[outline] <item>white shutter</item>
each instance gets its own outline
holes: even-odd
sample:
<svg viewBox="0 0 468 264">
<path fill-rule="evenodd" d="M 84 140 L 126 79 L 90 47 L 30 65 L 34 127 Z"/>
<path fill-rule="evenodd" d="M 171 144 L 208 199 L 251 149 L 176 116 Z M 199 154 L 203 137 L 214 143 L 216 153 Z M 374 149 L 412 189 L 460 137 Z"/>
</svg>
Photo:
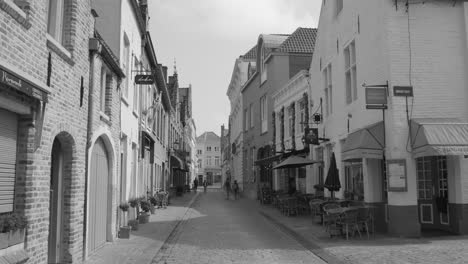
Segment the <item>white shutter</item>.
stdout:
<svg viewBox="0 0 468 264">
<path fill-rule="evenodd" d="M 0 213 L 5 212 L 13 211 L 15 176 L 15 172 L 17 148 L 17 116 L 13 113 L 0 109 Z"/>
</svg>

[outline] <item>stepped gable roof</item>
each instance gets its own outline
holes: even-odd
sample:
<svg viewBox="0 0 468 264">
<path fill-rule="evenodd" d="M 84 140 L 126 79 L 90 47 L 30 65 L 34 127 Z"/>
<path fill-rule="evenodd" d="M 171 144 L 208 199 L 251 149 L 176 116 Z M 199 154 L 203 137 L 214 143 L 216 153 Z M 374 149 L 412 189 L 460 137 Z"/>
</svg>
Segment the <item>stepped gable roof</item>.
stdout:
<svg viewBox="0 0 468 264">
<path fill-rule="evenodd" d="M 241 58 L 249 60 L 255 60 L 257 56 L 257 45 L 256 45 L 250 49 L 247 53 L 241 56 Z"/>
<path fill-rule="evenodd" d="M 299 27 L 282 43 L 278 49 L 279 52 L 298 53 L 313 53 L 317 34 L 317 29 L 313 28 L 303 28 Z"/>
</svg>

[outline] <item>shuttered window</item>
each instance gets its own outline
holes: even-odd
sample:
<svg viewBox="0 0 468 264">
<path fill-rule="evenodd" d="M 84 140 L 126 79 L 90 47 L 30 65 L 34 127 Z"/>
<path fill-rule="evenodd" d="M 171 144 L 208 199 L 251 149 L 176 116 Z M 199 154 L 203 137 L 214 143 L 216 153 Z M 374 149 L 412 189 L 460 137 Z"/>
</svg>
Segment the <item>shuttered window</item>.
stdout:
<svg viewBox="0 0 468 264">
<path fill-rule="evenodd" d="M 0 213 L 13 211 L 15 176 L 16 157 L 17 149 L 17 116 L 11 112 L 0 109 Z"/>
</svg>

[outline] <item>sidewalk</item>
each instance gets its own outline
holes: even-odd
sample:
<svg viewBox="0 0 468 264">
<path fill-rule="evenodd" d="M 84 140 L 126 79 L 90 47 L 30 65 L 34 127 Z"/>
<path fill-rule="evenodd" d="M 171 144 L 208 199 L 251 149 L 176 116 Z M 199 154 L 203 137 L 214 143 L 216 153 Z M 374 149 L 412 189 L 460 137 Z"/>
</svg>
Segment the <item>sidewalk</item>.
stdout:
<svg viewBox="0 0 468 264">
<path fill-rule="evenodd" d="M 329 263 L 396 263 L 400 264 L 407 263 L 467 263 L 468 255 L 468 236 L 448 236 L 413 238 L 404 238 L 392 237 L 382 234 L 376 234 L 375 238 L 371 236 L 369 240 L 365 234 L 362 238 L 351 238 L 347 241 L 340 237 L 330 238 L 326 232 L 324 227 L 317 223 L 318 219 L 313 220 L 311 216 L 292 216 L 290 217 L 282 215 L 279 210 L 270 205 L 261 205 L 257 202 L 257 206 L 259 213 L 286 233 L 294 238 L 305 247 Z"/>
<path fill-rule="evenodd" d="M 116 238 L 114 242 L 107 243 L 100 249 L 88 258 L 84 263 L 87 264 L 108 263 L 119 264 L 128 264 L 133 263 L 137 264 L 150 263 L 153 258 L 163 245 L 165 241 L 173 230 L 189 209 L 197 197 L 200 192 L 184 193 L 183 197 L 172 197 L 170 205 L 165 209 L 156 209 L 156 213 L 150 216 L 150 222 L 146 224 L 140 224 L 138 231 L 132 231 L 130 239 L 122 239 Z"/>
</svg>

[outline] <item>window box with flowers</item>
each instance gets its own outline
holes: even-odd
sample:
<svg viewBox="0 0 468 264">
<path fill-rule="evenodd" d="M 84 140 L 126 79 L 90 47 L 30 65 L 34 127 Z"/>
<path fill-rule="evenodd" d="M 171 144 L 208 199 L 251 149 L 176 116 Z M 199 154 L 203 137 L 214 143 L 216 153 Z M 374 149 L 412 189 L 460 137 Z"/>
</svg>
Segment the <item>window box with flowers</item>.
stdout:
<svg viewBox="0 0 468 264">
<path fill-rule="evenodd" d="M 27 226 L 27 222 L 25 217 L 17 213 L 10 213 L 6 214 L 0 215 L 0 249 L 2 249 L 19 244 L 24 242 L 25 234 L 25 230 Z"/>
</svg>

